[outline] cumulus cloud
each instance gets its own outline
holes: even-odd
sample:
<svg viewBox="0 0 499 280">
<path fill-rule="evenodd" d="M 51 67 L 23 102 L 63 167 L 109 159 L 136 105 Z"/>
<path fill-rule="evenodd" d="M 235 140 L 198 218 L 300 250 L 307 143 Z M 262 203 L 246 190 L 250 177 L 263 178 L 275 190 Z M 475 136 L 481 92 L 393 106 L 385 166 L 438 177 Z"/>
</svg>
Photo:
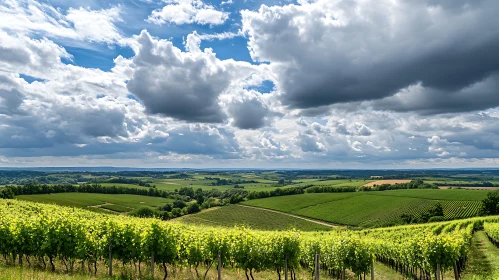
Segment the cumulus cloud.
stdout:
<svg viewBox="0 0 499 280">
<path fill-rule="evenodd" d="M 188 52 L 183 52 L 167 40 L 160 40 L 152 38 L 147 31 L 143 31 L 136 39 L 139 46 L 131 66 L 133 70 L 133 75 L 127 85 L 129 91 L 139 98 L 144 104 L 148 112 L 152 114 L 158 114 L 190 122 L 222 123 L 227 117 L 219 103 L 219 96 L 232 84 L 256 71 L 256 69 L 247 63 L 239 63 L 232 60 L 219 60 L 211 49 L 199 50 L 200 39 L 194 34 L 190 34 L 185 42 Z"/>
<path fill-rule="evenodd" d="M 242 90 L 242 91 L 231 92 L 231 100 L 226 104 L 229 115 L 232 119 L 232 125 L 241 129 L 258 129 L 270 124 L 271 118 L 275 115 L 266 103 L 259 92 Z"/>
<path fill-rule="evenodd" d="M 437 103 L 426 110 L 432 113 L 475 110 L 498 107 L 496 74 L 499 70 L 499 59 L 496 54 L 499 44 L 499 30 L 489 28 L 499 25 L 499 19 L 496 15 L 499 10 L 499 3 L 493 0 L 473 1 L 401 1 L 383 1 L 374 3 L 367 1 L 340 1 L 318 0 L 314 1 L 302 1 L 301 5 L 269 6 L 262 5 L 258 11 L 242 11 L 243 30 L 249 38 L 248 46 L 253 60 L 270 62 L 277 76 L 277 85 L 281 92 L 281 99 L 284 104 L 294 108 L 313 108 L 333 104 L 386 98 L 402 91 L 403 99 L 386 100 L 375 106 L 385 109 L 426 111 L 422 108 L 436 99 Z M 479 94 L 487 102 L 476 102 L 475 94 Z M 412 98 L 416 103 L 405 104 Z M 445 99 L 450 103 L 441 107 Z"/>
<path fill-rule="evenodd" d="M 199 122 L 222 122 L 225 117 L 218 103 L 218 96 L 230 85 L 230 75 L 224 65 L 217 63 L 215 56 L 209 49 L 204 52 L 191 52 L 185 53 L 174 46 L 170 41 L 154 39 L 144 30 L 137 39 L 139 46 L 138 53 L 133 59 L 134 73 L 127 86 L 131 93 L 137 96 L 145 105 L 148 111 L 153 114 L 161 114 L 186 121 Z"/>
<path fill-rule="evenodd" d="M 0 29 L 15 32 L 30 34 L 40 34 L 44 36 L 56 38 L 65 38 L 93 42 L 112 44 L 115 43 L 125 43 L 121 34 L 115 23 L 122 21 L 121 16 L 121 8 L 117 6 L 108 9 L 94 10 L 87 8 L 81 7 L 77 9 L 71 8 L 64 13 L 60 10 L 44 2 L 31 0 L 7 0 L 2 3 L 0 7 Z"/>
<path fill-rule="evenodd" d="M 97 10 L 86 7 L 55 8 L 45 2 L 8 0 L 0 4 L 0 161 L 3 165 L 73 165 L 207 166 L 290 167 L 347 167 L 398 166 L 425 167 L 479 164 L 494 165 L 499 157 L 498 62 L 495 52 L 499 30 L 489 28 L 497 25 L 497 5 L 491 0 L 419 1 L 382 1 L 375 5 L 368 1 L 298 1 L 299 5 L 262 6 L 258 11 L 243 11 L 242 32 L 223 32 L 223 27 L 217 27 L 217 33 L 200 34 L 193 32 L 184 38 L 158 39 L 146 31 L 126 39 L 115 25 L 126 18 L 123 6 Z M 112 70 L 106 71 L 67 64 L 68 59 L 78 63 L 78 54 L 72 57 L 61 44 L 74 42 L 125 43 L 133 48 L 134 56 L 116 56 Z M 243 35 L 248 37 L 250 54 L 258 64 L 219 58 L 212 48 L 201 49 L 203 40 L 229 39 Z M 198 9 L 217 9 L 199 1 L 166 1 L 167 6 L 193 6 L 195 14 L 188 9 L 179 22 L 215 24 L 216 20 L 199 18 Z M 266 79 L 277 85 L 271 92 L 262 94 L 257 90 Z M 176 23 L 174 19 L 159 16 L 163 9 L 156 10 L 158 23 Z"/>
<path fill-rule="evenodd" d="M 217 10 L 216 8 L 211 5 L 207 4 L 200 0 L 166 0 L 167 5 L 160 9 L 154 10 L 148 18 L 147 21 L 157 24 L 173 23 L 178 25 L 195 23 L 205 25 L 203 24 L 218 25 L 222 24 L 229 18 L 229 14 L 225 12 Z"/>
</svg>

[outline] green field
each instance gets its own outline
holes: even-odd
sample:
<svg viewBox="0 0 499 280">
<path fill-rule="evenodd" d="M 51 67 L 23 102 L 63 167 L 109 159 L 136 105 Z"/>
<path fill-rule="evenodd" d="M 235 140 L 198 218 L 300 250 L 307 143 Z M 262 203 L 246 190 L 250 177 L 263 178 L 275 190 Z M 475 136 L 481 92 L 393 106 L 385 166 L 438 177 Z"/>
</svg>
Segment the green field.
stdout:
<svg viewBox="0 0 499 280">
<path fill-rule="evenodd" d="M 316 186 L 335 186 L 339 187 L 352 186 L 359 187 L 357 186 L 362 186 L 370 182 L 372 182 L 376 180 L 350 179 L 327 180 L 311 179 L 302 179 L 300 180 L 295 180 L 295 182 L 298 183 L 291 186 L 307 186 L 311 185 Z"/>
<path fill-rule="evenodd" d="M 203 178 L 177 179 L 158 179 L 154 180 L 151 184 L 156 186 L 156 188 L 160 190 L 171 191 L 178 190 L 183 187 L 191 187 L 195 190 L 200 188 L 206 191 L 215 189 L 223 191 L 233 188 L 235 184 L 230 184 L 226 185 L 216 186 L 210 185 L 216 180 L 205 180 L 203 176 Z M 253 191 L 272 190 L 276 188 L 275 185 L 277 182 L 262 179 L 250 178 L 229 178 L 222 176 L 213 176 L 222 179 L 233 179 L 248 180 L 252 180 L 259 181 L 256 183 L 250 183 L 239 184 L 237 185 L 244 186 L 244 190 Z"/>
<path fill-rule="evenodd" d="M 54 204 L 73 207 L 84 208 L 91 206 L 101 205 L 107 203 L 115 206 L 107 205 L 105 207 L 101 207 L 117 212 L 125 212 L 145 206 L 156 207 L 172 201 L 171 199 L 136 195 L 120 194 L 105 194 L 83 193 L 57 193 L 55 194 L 29 195 L 21 195 L 16 197 L 16 199 L 36 202 Z"/>
<path fill-rule="evenodd" d="M 319 231 L 330 230 L 333 228 L 279 213 L 276 213 L 261 209 L 257 209 L 235 205 L 230 205 L 192 215 L 184 216 L 178 220 L 183 223 L 194 224 L 217 226 L 232 227 L 238 225 L 248 226 L 254 229 L 265 230 L 287 230 L 292 228 L 303 231 Z"/>
<path fill-rule="evenodd" d="M 437 200 L 483 200 L 487 195 L 488 191 L 480 190 L 451 189 L 409 189 L 405 190 L 398 190 L 373 192 L 372 194 L 378 195 L 389 196 L 407 197 L 428 199 Z"/>
<path fill-rule="evenodd" d="M 101 186 L 108 187 L 114 187 L 112 186 L 121 187 L 132 188 L 145 189 L 149 189 L 149 187 L 141 186 L 133 184 L 129 184 L 115 183 L 100 183 Z"/>
<path fill-rule="evenodd" d="M 449 219 L 463 218 L 476 216 L 481 206 L 481 201 L 486 195 L 487 191 L 451 190 L 396 190 L 394 191 L 370 192 L 338 193 L 309 194 L 275 197 L 247 201 L 243 204 L 276 210 L 321 220 L 337 224 L 367 227 L 401 224 L 401 214 L 408 214 L 418 217 L 440 202 L 443 207 L 445 217 Z"/>
</svg>

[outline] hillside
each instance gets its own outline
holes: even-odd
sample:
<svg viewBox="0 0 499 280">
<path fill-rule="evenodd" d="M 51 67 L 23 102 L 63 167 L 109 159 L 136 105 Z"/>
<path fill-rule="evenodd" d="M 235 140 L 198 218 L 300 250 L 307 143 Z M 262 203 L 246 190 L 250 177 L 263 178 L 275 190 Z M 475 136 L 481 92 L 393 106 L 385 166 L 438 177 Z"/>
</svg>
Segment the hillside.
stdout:
<svg viewBox="0 0 499 280">
<path fill-rule="evenodd" d="M 454 273 L 467 275 L 463 270 L 472 242 L 473 231 L 484 227 L 487 235 L 495 242 L 499 242 L 499 216 L 495 216 L 413 226 L 403 226 L 361 231 L 300 232 L 296 231 L 261 231 L 244 228 L 229 229 L 164 222 L 157 220 L 105 215 L 72 208 L 12 200 L 0 200 L 0 230 L 1 234 L 0 253 L 13 257 L 0 262 L 0 272 L 6 266 L 18 265 L 25 266 L 24 259 L 31 260 L 30 264 L 40 265 L 42 259 L 48 267 L 39 274 L 45 276 L 47 271 L 74 273 L 81 276 L 98 271 L 106 270 L 106 261 L 111 251 L 114 274 L 137 275 L 137 261 L 143 262 L 143 277 L 148 275 L 147 262 L 154 256 L 154 270 L 157 277 L 166 272 L 182 277 L 197 272 L 211 270 L 203 265 L 217 263 L 219 254 L 223 272 L 230 279 L 240 279 L 242 271 L 267 279 L 282 275 L 285 263 L 291 275 L 307 278 L 307 271 L 313 271 L 315 254 L 320 252 L 319 264 L 322 269 L 322 277 L 330 276 L 337 277 L 344 272 L 349 280 L 355 275 L 369 275 L 374 260 L 375 273 L 379 279 L 398 279 L 397 273 L 417 276 L 441 273 L 447 279 L 452 279 Z M 14 270 L 6 268 L 6 272 L 12 275 L 20 275 Z M 68 260 L 79 261 L 83 266 L 74 265 Z"/>
<path fill-rule="evenodd" d="M 481 206 L 481 200 L 487 196 L 487 191 L 455 190 L 404 190 L 364 192 L 305 194 L 258 199 L 242 202 L 246 205 L 271 209 L 317 219 L 336 224 L 367 227 L 393 225 L 402 223 L 401 215 L 405 214 L 417 217 L 439 203 L 443 206 L 444 218 L 450 219 L 465 218 L 476 216 Z"/>
</svg>

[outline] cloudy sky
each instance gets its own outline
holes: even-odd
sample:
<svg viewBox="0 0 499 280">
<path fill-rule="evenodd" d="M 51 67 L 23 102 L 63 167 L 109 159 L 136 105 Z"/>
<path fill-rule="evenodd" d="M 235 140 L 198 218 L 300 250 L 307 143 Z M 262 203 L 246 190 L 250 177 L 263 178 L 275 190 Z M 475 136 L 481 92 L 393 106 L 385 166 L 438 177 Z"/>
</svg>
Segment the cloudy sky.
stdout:
<svg viewBox="0 0 499 280">
<path fill-rule="evenodd" d="M 429 167 L 499 167 L 499 2 L 495 0 L 210 0 L 41 0 L 0 0 L 0 166 L 104 166 L 158 167 L 424 168 Z"/>
</svg>

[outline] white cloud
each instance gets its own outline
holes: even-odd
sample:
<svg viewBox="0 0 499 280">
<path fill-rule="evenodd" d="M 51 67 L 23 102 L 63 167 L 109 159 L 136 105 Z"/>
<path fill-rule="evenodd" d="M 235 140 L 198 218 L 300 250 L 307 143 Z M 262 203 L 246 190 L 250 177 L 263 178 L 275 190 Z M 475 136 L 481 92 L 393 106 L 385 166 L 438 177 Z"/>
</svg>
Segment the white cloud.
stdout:
<svg viewBox="0 0 499 280">
<path fill-rule="evenodd" d="M 216 8 L 211 5 L 206 4 L 200 0 L 166 0 L 167 5 L 160 9 L 154 10 L 148 18 L 147 21 L 161 25 L 167 23 L 173 23 L 178 25 L 195 23 L 205 25 L 205 24 L 214 25 L 219 25 L 224 23 L 229 18 L 229 13 L 217 10 Z"/>
<path fill-rule="evenodd" d="M 118 43 L 123 43 L 123 37 L 114 23 L 122 21 L 121 16 L 121 8 L 117 6 L 108 9 L 94 10 L 81 7 L 77 9 L 70 8 L 66 13 L 47 4 L 42 2 L 31 0 L 6 0 L 0 6 L 0 29 L 2 30 L 27 34 L 37 34 L 52 38 L 62 38 L 85 41 L 111 44 Z"/>
<path fill-rule="evenodd" d="M 151 37 L 147 31 L 142 31 L 140 35 L 136 37 L 138 48 L 130 66 L 133 71 L 133 75 L 127 85 L 128 90 L 140 99 L 151 114 L 158 114 L 189 122 L 220 123 L 227 118 L 221 106 L 220 96 L 228 90 L 230 86 L 241 89 L 245 79 L 254 73 L 259 72 L 259 68 L 248 63 L 231 60 L 221 60 L 217 58 L 211 49 L 200 50 L 200 40 L 196 33 L 190 34 L 185 43 L 187 52 L 182 51 L 167 40 L 159 40 Z"/>
</svg>

